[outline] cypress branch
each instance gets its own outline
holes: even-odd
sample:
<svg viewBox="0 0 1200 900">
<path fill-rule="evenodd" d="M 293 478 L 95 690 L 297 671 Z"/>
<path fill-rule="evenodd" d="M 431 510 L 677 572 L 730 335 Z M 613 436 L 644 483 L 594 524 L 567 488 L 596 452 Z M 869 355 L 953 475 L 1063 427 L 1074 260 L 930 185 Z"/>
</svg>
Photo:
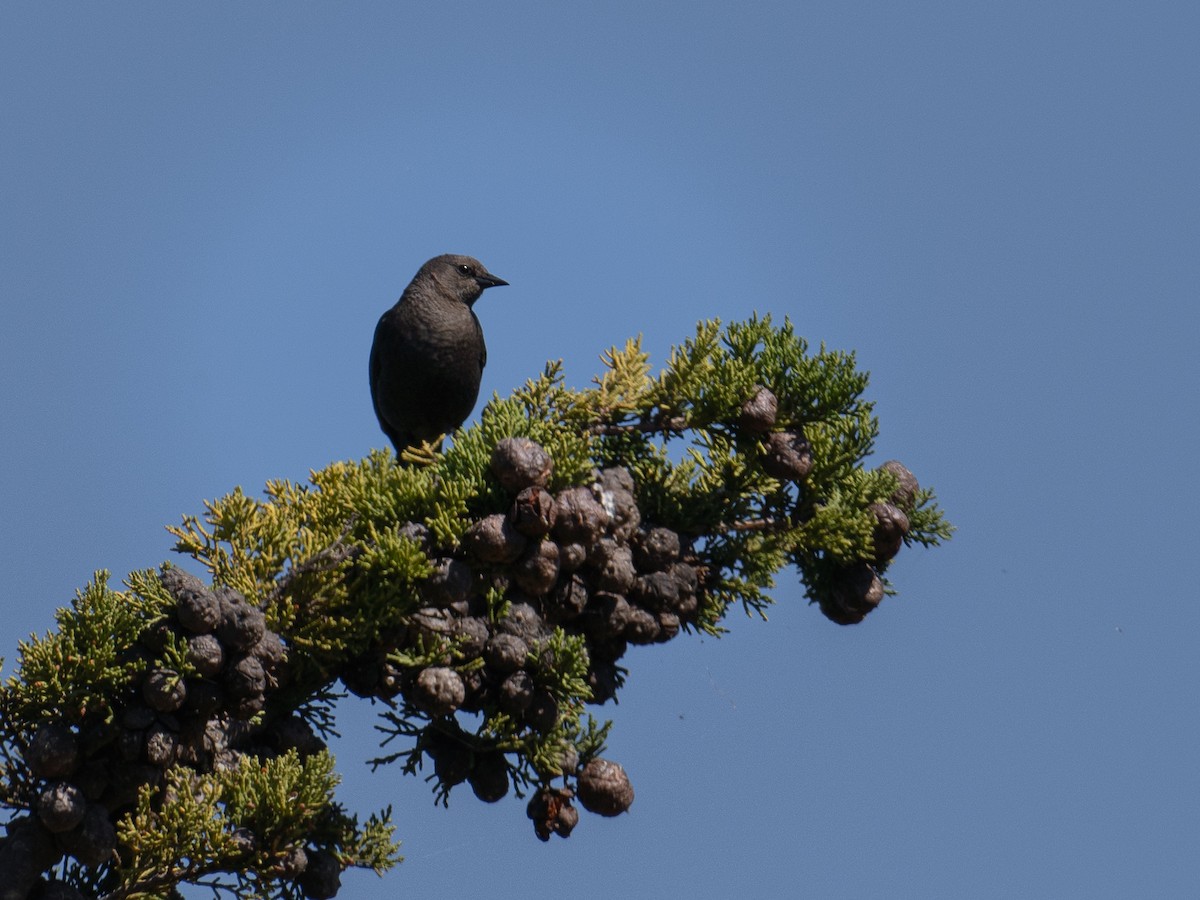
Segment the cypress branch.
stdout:
<svg viewBox="0 0 1200 900">
<path fill-rule="evenodd" d="M 380 742 L 392 751 L 371 763 L 427 775 L 441 804 L 463 783 L 484 802 L 524 795 L 538 837 L 570 835 L 583 808 L 608 816 L 629 808 L 634 790 L 623 768 L 602 758 L 609 727 L 590 711 L 615 697 L 629 673 L 619 664 L 629 646 L 662 643 L 688 633 L 721 634 L 731 605 L 765 618 L 779 574 L 790 569 L 823 615 L 840 624 L 857 624 L 895 590 L 886 577 L 890 562 L 904 545 L 936 546 L 952 533 L 932 493 L 897 462 L 866 467 L 879 427 L 853 354 L 810 348 L 789 323 L 756 317 L 741 323 L 702 322 L 655 376 L 638 338 L 603 354 L 604 371 L 586 391 L 568 388 L 555 361 L 507 398 L 492 397 L 475 426 L 459 433 L 445 453 L 427 444 L 397 461 L 387 450 L 313 471 L 306 485 L 272 480 L 258 499 L 237 489 L 170 527 L 178 551 L 204 568 L 208 582 L 171 566 L 132 573 L 119 591 L 101 571 L 57 617 L 57 631 L 21 643 L 18 670 L 0 689 L 0 801 L 13 817 L 0 844 L 0 898 L 23 900 L 53 877 L 62 896 L 98 898 L 168 897 L 179 884 L 203 884 L 234 897 L 332 897 L 349 865 L 382 872 L 399 861 L 388 808 L 361 822 L 335 802 L 337 776 L 326 746 L 337 688 L 384 702 Z"/>
</svg>

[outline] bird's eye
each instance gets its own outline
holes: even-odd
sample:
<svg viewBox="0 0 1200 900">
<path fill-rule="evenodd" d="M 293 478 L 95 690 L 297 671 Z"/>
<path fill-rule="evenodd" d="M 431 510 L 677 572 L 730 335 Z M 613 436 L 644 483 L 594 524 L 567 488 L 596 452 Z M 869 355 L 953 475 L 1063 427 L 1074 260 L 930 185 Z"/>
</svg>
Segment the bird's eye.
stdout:
<svg viewBox="0 0 1200 900">
<path fill-rule="evenodd" d="M 469 276 L 473 274 L 471 267 L 467 264 L 461 264 L 456 268 L 463 274 Z"/>
</svg>

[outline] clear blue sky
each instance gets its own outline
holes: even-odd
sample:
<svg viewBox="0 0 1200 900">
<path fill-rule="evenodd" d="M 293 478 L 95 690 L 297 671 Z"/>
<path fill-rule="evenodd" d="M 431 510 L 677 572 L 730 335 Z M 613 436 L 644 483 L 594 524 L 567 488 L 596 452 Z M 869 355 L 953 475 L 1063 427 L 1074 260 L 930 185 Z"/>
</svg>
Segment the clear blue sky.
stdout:
<svg viewBox="0 0 1200 900">
<path fill-rule="evenodd" d="M 1192 3 L 638 3 L 368 3 L 5 3 L 0 9 L 0 553 L 6 672 L 20 637 L 43 630 L 97 567 L 123 574 L 172 557 L 165 525 L 240 484 L 250 490 L 383 445 L 367 396 L 366 359 L 374 322 L 426 258 L 444 251 L 472 253 L 513 284 L 478 305 L 491 352 L 483 392 L 507 392 L 560 356 L 572 383 L 587 383 L 604 348 L 640 331 L 658 363 L 701 317 L 791 316 L 811 342 L 858 351 L 882 425 L 877 460 L 899 457 L 937 491 L 959 534 L 943 550 L 904 552 L 892 572 L 901 594 L 855 629 L 828 624 L 785 571 L 769 623 L 734 617 L 726 640 L 687 639 L 634 653 L 609 752 L 629 769 L 638 794 L 630 815 L 611 821 L 586 814 L 570 840 L 538 843 L 516 799 L 487 807 L 459 791 L 445 812 L 420 780 L 367 772 L 373 713 L 350 706 L 338 750 L 346 805 L 363 813 L 393 802 L 408 861 L 383 878 L 351 872 L 339 897 L 448 896 L 944 898 L 1200 897 L 1198 503 L 1200 280 L 1200 13 Z"/>
</svg>

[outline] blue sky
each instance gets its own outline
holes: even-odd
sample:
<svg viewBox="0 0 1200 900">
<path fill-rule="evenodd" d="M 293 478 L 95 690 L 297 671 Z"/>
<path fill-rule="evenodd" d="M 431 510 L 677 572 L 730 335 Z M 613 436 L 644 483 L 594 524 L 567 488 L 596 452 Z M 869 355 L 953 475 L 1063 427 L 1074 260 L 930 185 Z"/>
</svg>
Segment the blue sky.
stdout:
<svg viewBox="0 0 1200 900">
<path fill-rule="evenodd" d="M 575 385 L 589 382 L 602 349 L 640 332 L 657 362 L 704 317 L 790 316 L 811 342 L 858 351 L 882 425 L 877 461 L 897 456 L 936 489 L 959 533 L 944 549 L 904 552 L 892 571 L 900 593 L 858 628 L 836 628 L 808 606 L 793 573 L 782 573 L 770 622 L 731 617 L 726 639 L 685 639 L 632 654 L 609 754 L 626 765 L 638 794 L 630 815 L 611 821 L 586 814 L 570 840 L 538 843 L 516 799 L 486 807 L 460 791 L 442 811 L 423 782 L 364 768 L 373 743 L 371 710 L 346 704 L 338 753 L 346 805 L 365 813 L 392 802 L 408 860 L 386 877 L 349 873 L 343 900 L 429 895 L 516 897 L 565 890 L 578 899 L 627 896 L 887 898 L 1200 896 L 1200 777 L 1197 773 L 1200 598 L 1191 569 L 1198 541 L 1197 438 L 1200 235 L 1200 14 L 1186 3 L 640 3 L 214 4 L 4 4 L 0 9 L 0 414 L 3 655 L 51 619 L 98 567 L 121 575 L 172 557 L 165 526 L 238 485 L 251 489 L 383 446 L 366 391 L 366 359 L 374 322 L 428 256 L 468 252 L 513 284 L 478 304 L 490 349 L 483 391 L 506 393 L 558 357 Z"/>
</svg>

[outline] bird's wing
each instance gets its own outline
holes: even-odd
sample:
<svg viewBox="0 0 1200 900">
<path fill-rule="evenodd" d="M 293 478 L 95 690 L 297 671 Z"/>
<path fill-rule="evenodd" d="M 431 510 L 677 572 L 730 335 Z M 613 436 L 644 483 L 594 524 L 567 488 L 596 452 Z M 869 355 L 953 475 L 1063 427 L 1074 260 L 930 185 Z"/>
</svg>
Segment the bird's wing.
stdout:
<svg viewBox="0 0 1200 900">
<path fill-rule="evenodd" d="M 471 315 L 478 339 L 480 348 L 480 357 L 479 362 L 481 371 L 486 367 L 487 357 L 487 350 L 481 325 L 477 317 L 472 310 Z"/>
<path fill-rule="evenodd" d="M 395 334 L 388 319 L 391 309 L 380 318 L 375 331 L 369 358 L 369 378 L 373 407 L 382 430 L 395 447 L 398 457 L 405 447 L 414 445 L 418 440 L 412 433 L 398 431 L 384 416 L 379 395 L 383 377 L 384 359 L 393 351 L 392 342 Z"/>
<path fill-rule="evenodd" d="M 380 412 L 376 390 L 381 368 L 381 354 L 379 344 L 381 339 L 379 323 L 377 325 L 371 347 L 369 361 L 369 378 L 371 395 L 375 411 L 378 417 Z"/>
<path fill-rule="evenodd" d="M 385 432 L 390 433 L 390 426 L 385 417 L 380 405 L 379 388 L 381 381 L 383 366 L 383 361 L 389 350 L 387 346 L 389 339 L 388 330 L 385 326 L 386 313 L 378 321 L 373 340 L 369 360 L 369 376 L 372 401 L 374 410 L 379 421 Z"/>
</svg>

